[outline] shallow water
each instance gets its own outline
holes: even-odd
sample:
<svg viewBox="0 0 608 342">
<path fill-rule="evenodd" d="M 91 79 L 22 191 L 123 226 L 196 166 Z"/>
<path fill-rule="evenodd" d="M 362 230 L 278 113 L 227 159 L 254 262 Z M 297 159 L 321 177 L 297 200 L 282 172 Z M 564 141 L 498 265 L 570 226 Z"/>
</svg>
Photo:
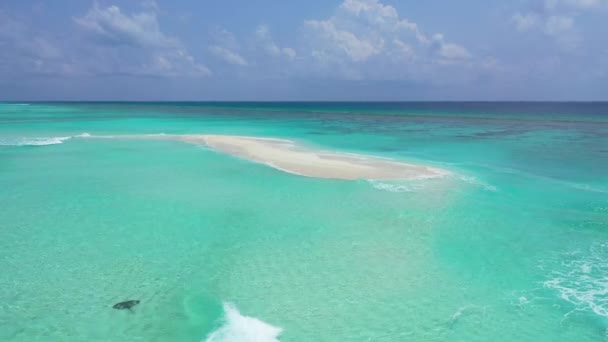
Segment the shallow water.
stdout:
<svg viewBox="0 0 608 342">
<path fill-rule="evenodd" d="M 608 104 L 564 104 L 438 103 L 434 104 L 296 103 L 187 104 L 173 103 L 36 103 L 25 106 L 0 103 L 0 340 L 5 341 L 421 341 L 605 341 L 608 332 Z M 287 138 L 315 147 L 393 158 L 447 169 L 453 173 L 441 179 L 406 181 L 345 181 L 301 177 L 193 145 L 173 141 L 93 139 L 91 135 L 172 134 L 224 134 Z M 142 300 L 132 311 L 111 309 L 113 304 L 130 299 Z"/>
</svg>

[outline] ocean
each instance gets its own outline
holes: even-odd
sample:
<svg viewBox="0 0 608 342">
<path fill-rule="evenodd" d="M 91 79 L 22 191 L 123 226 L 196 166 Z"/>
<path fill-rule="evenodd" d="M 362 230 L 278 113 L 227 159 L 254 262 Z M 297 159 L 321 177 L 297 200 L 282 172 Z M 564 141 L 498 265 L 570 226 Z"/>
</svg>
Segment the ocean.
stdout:
<svg viewBox="0 0 608 342">
<path fill-rule="evenodd" d="M 313 103 L 109 103 L 0 103 L 0 341 L 283 341 L 608 341 L 608 103 Z M 217 151 L 207 146 L 162 139 L 124 139 L 120 136 L 155 136 L 165 135 L 215 134 L 289 139 L 310 148 L 381 157 L 448 170 L 449 174 L 439 178 L 401 180 L 347 180 L 304 177 Z M 127 300 L 141 301 L 130 310 L 115 310 L 112 305 Z"/>
</svg>

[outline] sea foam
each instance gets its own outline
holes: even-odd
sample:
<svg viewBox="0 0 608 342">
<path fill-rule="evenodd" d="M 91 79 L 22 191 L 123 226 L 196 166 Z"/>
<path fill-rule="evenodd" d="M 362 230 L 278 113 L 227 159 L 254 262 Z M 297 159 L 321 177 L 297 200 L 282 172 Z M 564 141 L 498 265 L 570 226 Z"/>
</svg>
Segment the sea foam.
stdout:
<svg viewBox="0 0 608 342">
<path fill-rule="evenodd" d="M 403 183 L 393 182 L 389 182 L 383 181 L 385 182 L 374 180 L 368 180 L 369 183 L 376 189 L 391 192 L 397 193 L 410 192 L 417 192 L 424 189 L 424 185 L 420 184 L 401 182 Z"/>
<path fill-rule="evenodd" d="M 0 146 L 42 146 L 49 145 L 62 144 L 63 142 L 72 138 L 73 137 L 46 137 L 24 138 L 18 138 L 10 139 L 12 138 L 4 139 L 0 140 Z"/>
<path fill-rule="evenodd" d="M 78 135 L 72 136 L 43 137 L 22 137 L 8 138 L 0 139 L 0 146 L 41 146 L 61 144 L 70 139 L 75 138 L 82 138 L 91 137 L 90 133 L 83 133 Z"/>
<path fill-rule="evenodd" d="M 224 321 L 222 326 L 208 335 L 204 341 L 207 342 L 232 342 L 236 341 L 241 342 L 279 342 L 278 336 L 282 333 L 282 329 L 271 325 L 256 318 L 242 315 L 234 305 L 230 303 L 224 303 Z"/>
<path fill-rule="evenodd" d="M 551 274 L 551 278 L 543 282 L 544 287 L 550 289 L 555 290 L 560 298 L 572 304 L 577 311 L 583 311 L 592 312 L 597 315 L 608 319 L 608 262 L 607 257 L 608 247 L 608 243 L 597 243 L 591 247 L 590 252 L 573 252 L 566 256 L 566 260 L 562 262 L 558 270 L 554 270 Z"/>
<path fill-rule="evenodd" d="M 466 183 L 481 187 L 482 188 L 486 191 L 496 192 L 498 189 L 496 186 L 489 184 L 480 180 L 475 177 L 471 176 L 464 176 L 460 175 L 462 176 L 457 176 L 457 179 Z"/>
</svg>

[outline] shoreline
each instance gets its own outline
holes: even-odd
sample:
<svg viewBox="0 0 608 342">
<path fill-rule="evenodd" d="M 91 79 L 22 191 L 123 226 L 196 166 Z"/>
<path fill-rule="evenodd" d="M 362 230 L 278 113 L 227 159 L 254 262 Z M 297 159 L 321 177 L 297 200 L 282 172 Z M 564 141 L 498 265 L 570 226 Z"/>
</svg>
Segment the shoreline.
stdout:
<svg viewBox="0 0 608 342">
<path fill-rule="evenodd" d="M 386 158 L 359 154 L 314 149 L 299 145 L 292 140 L 261 137 L 218 135 L 185 135 L 183 136 L 175 136 L 178 140 L 190 143 L 205 145 L 217 151 L 243 159 L 263 164 L 281 171 L 302 176 L 318 178 L 352 180 L 364 179 L 371 180 L 411 180 L 443 177 L 450 173 L 447 171 L 422 165 L 407 163 Z"/>
<path fill-rule="evenodd" d="M 187 143 L 206 146 L 216 151 L 242 159 L 262 164 L 284 172 L 300 176 L 315 178 L 350 180 L 416 180 L 436 178 L 441 178 L 451 173 L 446 170 L 419 164 L 408 163 L 384 157 L 347 152 L 333 151 L 308 147 L 291 140 L 279 138 L 230 135 L 192 134 L 181 135 L 165 134 L 161 134 L 110 136 L 95 136 L 83 135 L 82 138 L 150 139 L 179 141 Z"/>
</svg>

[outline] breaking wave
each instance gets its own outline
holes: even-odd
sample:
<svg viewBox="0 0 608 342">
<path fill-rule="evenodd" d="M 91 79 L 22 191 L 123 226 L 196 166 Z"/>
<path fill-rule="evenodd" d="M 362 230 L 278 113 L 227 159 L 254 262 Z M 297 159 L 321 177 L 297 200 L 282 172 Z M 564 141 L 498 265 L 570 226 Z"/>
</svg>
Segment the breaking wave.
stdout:
<svg viewBox="0 0 608 342">
<path fill-rule="evenodd" d="M 4 139 L 0 140 L 0 146 L 41 146 L 50 145 L 61 144 L 65 141 L 70 139 L 73 137 L 39 137 L 37 138 L 26 138 Z"/>
<path fill-rule="evenodd" d="M 256 318 L 242 315 L 234 305 L 230 303 L 224 303 L 223 307 L 224 311 L 223 325 L 208 335 L 204 341 L 209 342 L 280 342 L 278 338 L 283 329 L 271 325 Z"/>
<path fill-rule="evenodd" d="M 91 137 L 91 135 L 87 133 L 83 133 L 78 135 L 72 136 L 44 137 L 26 137 L 6 138 L 0 139 L 0 146 L 41 146 L 61 144 L 66 141 L 73 138 L 82 138 Z"/>
<path fill-rule="evenodd" d="M 376 189 L 396 193 L 412 192 L 416 192 L 424 189 L 424 185 L 417 183 L 398 182 L 394 182 L 371 180 L 367 181 Z"/>
<path fill-rule="evenodd" d="M 476 186 L 480 186 L 482 188 L 487 191 L 495 192 L 499 189 L 495 186 L 484 182 L 472 176 L 457 176 L 457 179 Z"/>
<path fill-rule="evenodd" d="M 548 280 L 543 282 L 544 287 L 556 291 L 559 297 L 574 306 L 573 311 L 578 311 L 591 312 L 601 317 L 608 318 L 608 242 L 594 244 L 589 251 L 579 251 L 573 252 L 566 255 L 566 260 L 561 263 L 560 267 L 552 272 Z"/>
<path fill-rule="evenodd" d="M 511 174 L 523 177 L 536 179 L 556 183 L 560 185 L 587 192 L 608 193 L 608 188 L 595 185 L 573 182 L 552 177 L 507 167 L 502 167 L 479 163 L 445 163 L 446 165 L 461 166 L 468 166 L 481 167 L 498 173 L 507 174 Z M 475 177 L 463 177 L 466 178 L 472 178 L 473 181 Z M 467 181 L 465 178 L 461 180 Z"/>
</svg>

